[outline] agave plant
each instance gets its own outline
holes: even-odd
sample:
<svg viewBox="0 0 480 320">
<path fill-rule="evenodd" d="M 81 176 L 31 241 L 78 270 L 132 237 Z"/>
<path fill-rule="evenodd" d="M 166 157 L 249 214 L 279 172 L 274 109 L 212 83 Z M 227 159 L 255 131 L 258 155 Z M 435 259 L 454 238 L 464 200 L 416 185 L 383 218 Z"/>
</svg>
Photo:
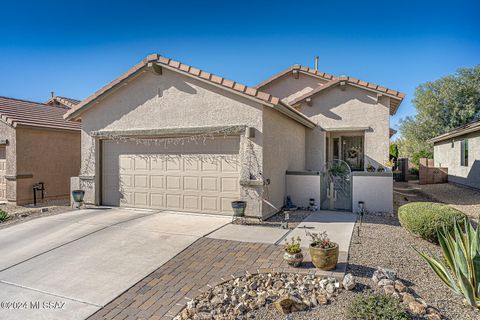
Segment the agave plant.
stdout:
<svg viewBox="0 0 480 320">
<path fill-rule="evenodd" d="M 480 309 L 480 228 L 475 229 L 467 219 L 464 219 L 464 230 L 463 232 L 461 222 L 456 222 L 453 232 L 449 232 L 445 227 L 438 230 L 438 238 L 443 254 L 443 259 L 439 259 L 416 250 L 422 256 L 437 275 L 453 292 L 463 296 L 466 302 L 470 305 Z"/>
</svg>

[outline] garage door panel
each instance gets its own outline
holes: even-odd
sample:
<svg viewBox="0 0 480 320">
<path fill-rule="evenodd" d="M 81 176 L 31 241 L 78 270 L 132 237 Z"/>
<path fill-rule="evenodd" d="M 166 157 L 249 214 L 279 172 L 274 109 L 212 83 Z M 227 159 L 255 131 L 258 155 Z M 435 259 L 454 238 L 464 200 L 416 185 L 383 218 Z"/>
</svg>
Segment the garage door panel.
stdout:
<svg viewBox="0 0 480 320">
<path fill-rule="evenodd" d="M 136 157 L 134 157 L 134 170 L 148 170 L 149 168 L 149 161 L 146 157 L 138 156 Z"/>
<path fill-rule="evenodd" d="M 163 175 L 159 175 L 153 174 L 150 177 L 150 185 L 151 189 L 163 189 L 165 188 L 164 183 L 165 178 Z"/>
<path fill-rule="evenodd" d="M 206 159 L 203 161 L 201 161 L 201 167 L 203 172 L 218 172 L 220 168 L 219 160 L 217 159 Z"/>
<path fill-rule="evenodd" d="M 202 191 L 211 191 L 218 192 L 220 191 L 218 185 L 218 178 L 216 177 L 202 177 Z"/>
<path fill-rule="evenodd" d="M 218 197 L 214 196 L 202 196 L 201 199 L 202 211 L 219 211 L 219 201 Z"/>
<path fill-rule="evenodd" d="M 151 207 L 156 208 L 163 208 L 165 207 L 164 198 L 164 194 L 162 193 L 151 193 L 150 196 L 150 203 Z"/>
<path fill-rule="evenodd" d="M 181 190 L 181 177 L 179 176 L 166 176 L 166 189 L 169 190 Z"/>
<path fill-rule="evenodd" d="M 168 157 L 166 160 L 166 171 L 180 171 L 181 167 L 181 162 L 179 156 L 175 156 L 171 157 Z"/>
<path fill-rule="evenodd" d="M 183 190 L 188 191 L 200 191 L 200 188 L 199 177 L 195 176 L 184 176 L 183 179 Z"/>
<path fill-rule="evenodd" d="M 168 209 L 178 210 L 182 209 L 181 201 L 182 195 L 180 194 L 171 194 L 167 193 L 165 199 L 166 197 L 166 206 L 164 206 Z"/>
<path fill-rule="evenodd" d="M 238 157 L 239 137 L 208 141 L 204 144 L 186 144 L 181 146 L 169 145 L 167 149 L 159 145 L 138 145 L 134 143 L 112 143 L 108 141 L 104 142 L 104 151 L 102 172 L 103 178 L 103 194 L 102 199 L 104 204 L 137 207 L 209 213 L 231 213 L 230 202 L 239 199 L 240 194 L 239 179 L 240 166 Z"/>
<path fill-rule="evenodd" d="M 200 197 L 196 195 L 184 195 L 183 198 L 183 203 L 184 209 L 188 210 L 199 211 L 201 210 L 200 205 Z"/>
<path fill-rule="evenodd" d="M 148 200 L 148 192 L 134 192 L 134 205 L 136 206 L 145 207 L 149 205 Z"/>
<path fill-rule="evenodd" d="M 238 193 L 239 191 L 239 181 L 238 177 L 222 177 L 221 180 L 221 192 L 225 192 Z"/>
<path fill-rule="evenodd" d="M 142 175 L 136 174 L 134 176 L 134 187 L 139 188 L 148 188 L 149 186 L 149 182 L 148 184 L 149 177 L 145 174 L 140 174 Z"/>
</svg>

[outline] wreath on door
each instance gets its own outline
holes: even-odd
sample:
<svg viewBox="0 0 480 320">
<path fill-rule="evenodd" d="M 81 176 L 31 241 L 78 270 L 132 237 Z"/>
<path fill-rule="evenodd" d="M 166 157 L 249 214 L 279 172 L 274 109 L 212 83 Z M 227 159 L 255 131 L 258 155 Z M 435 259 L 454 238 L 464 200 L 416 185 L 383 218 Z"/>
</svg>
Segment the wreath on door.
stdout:
<svg viewBox="0 0 480 320">
<path fill-rule="evenodd" d="M 358 151 L 355 149 L 351 149 L 347 151 L 347 158 L 350 159 L 354 159 L 358 157 Z"/>
</svg>

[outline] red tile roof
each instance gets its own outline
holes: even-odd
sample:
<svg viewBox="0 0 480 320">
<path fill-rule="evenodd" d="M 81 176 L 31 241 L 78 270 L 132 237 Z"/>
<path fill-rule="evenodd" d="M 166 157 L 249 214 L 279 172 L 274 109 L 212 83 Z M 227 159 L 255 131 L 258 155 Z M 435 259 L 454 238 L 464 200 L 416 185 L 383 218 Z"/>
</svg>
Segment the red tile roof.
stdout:
<svg viewBox="0 0 480 320">
<path fill-rule="evenodd" d="M 260 102 L 267 103 L 274 106 L 280 106 L 287 108 L 289 113 L 301 121 L 306 122 L 310 125 L 314 125 L 310 119 L 287 104 L 283 102 L 278 98 L 254 88 L 246 86 L 237 82 L 230 80 L 224 78 L 165 57 L 155 54 L 151 54 L 122 75 L 93 94 L 68 111 L 64 117 L 69 120 L 76 120 L 85 107 L 95 100 L 99 98 L 104 94 L 126 80 L 133 76 L 142 69 L 146 67 L 151 63 L 155 63 L 168 69 L 210 82 L 214 84 L 237 93 L 243 95 L 259 100 Z"/>
<path fill-rule="evenodd" d="M 76 105 L 80 103 L 80 100 L 70 98 L 59 96 L 54 96 L 44 103 L 50 105 L 62 106 L 68 109 L 70 109 Z"/>
<path fill-rule="evenodd" d="M 294 70 L 298 70 L 312 76 L 313 76 L 329 81 L 334 80 L 337 78 L 332 75 L 312 69 L 305 66 L 295 65 L 292 66 L 271 77 L 262 82 L 253 88 L 259 89 L 280 78 L 288 74 Z"/>
<path fill-rule="evenodd" d="M 20 126 L 37 127 L 66 130 L 80 130 L 79 124 L 64 120 L 63 115 L 66 113 L 67 109 L 63 107 L 54 106 L 41 103 L 5 97 L 0 97 L 0 120 L 10 125 L 14 128 Z"/>
<path fill-rule="evenodd" d="M 298 70 L 307 74 L 328 80 L 325 84 L 319 86 L 313 90 L 291 101 L 290 104 L 293 105 L 301 102 L 305 99 L 343 82 L 383 94 L 387 95 L 392 98 L 390 105 L 390 112 L 392 115 L 397 111 L 398 107 L 406 95 L 401 92 L 380 86 L 372 83 L 347 76 L 336 77 L 304 66 L 294 65 L 273 76 L 257 85 L 255 88 L 261 89 L 276 80 L 288 74 L 294 70 Z"/>
</svg>

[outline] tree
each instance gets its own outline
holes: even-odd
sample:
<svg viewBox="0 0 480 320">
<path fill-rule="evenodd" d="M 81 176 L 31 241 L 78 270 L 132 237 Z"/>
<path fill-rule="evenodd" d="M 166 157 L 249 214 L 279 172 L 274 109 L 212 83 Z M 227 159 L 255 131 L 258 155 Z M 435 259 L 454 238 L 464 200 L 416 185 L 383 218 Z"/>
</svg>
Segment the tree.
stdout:
<svg viewBox="0 0 480 320">
<path fill-rule="evenodd" d="M 399 150 L 398 152 L 398 147 L 396 143 L 393 142 L 391 143 L 390 144 L 389 152 L 390 156 L 390 160 L 397 160 L 398 158 Z"/>
<path fill-rule="evenodd" d="M 418 158 L 419 156 L 432 155 L 433 151 L 433 146 L 427 142 L 427 140 L 470 122 L 476 120 L 480 119 L 480 64 L 472 68 L 460 68 L 455 75 L 446 76 L 435 81 L 429 82 L 419 85 L 416 89 L 413 103 L 417 111 L 416 116 L 412 117 L 411 116 L 401 120 L 400 127 L 401 139 L 398 140 L 400 155 L 405 156 Z"/>
</svg>

